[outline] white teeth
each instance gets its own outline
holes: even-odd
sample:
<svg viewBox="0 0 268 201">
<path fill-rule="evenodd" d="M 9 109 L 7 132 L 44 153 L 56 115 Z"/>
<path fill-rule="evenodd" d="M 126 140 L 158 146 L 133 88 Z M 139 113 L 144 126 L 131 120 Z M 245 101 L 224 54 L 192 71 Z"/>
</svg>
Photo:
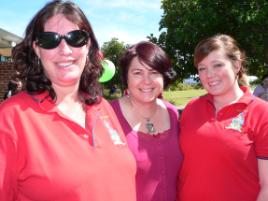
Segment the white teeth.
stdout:
<svg viewBox="0 0 268 201">
<path fill-rule="evenodd" d="M 73 64 L 72 62 L 68 62 L 66 63 L 57 63 L 58 66 L 63 67 L 67 67 Z"/>
<path fill-rule="evenodd" d="M 218 84 L 217 80 L 216 82 L 211 82 L 207 83 L 210 85 L 208 86 L 214 86 Z"/>
<path fill-rule="evenodd" d="M 151 88 L 149 89 L 141 89 L 142 92 L 150 92 L 154 89 Z"/>
</svg>

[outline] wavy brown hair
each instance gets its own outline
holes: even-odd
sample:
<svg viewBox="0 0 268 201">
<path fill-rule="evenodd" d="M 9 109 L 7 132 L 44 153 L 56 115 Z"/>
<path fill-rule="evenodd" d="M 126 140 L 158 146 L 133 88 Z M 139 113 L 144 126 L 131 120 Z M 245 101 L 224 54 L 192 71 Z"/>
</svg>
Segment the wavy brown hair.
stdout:
<svg viewBox="0 0 268 201">
<path fill-rule="evenodd" d="M 99 77 L 103 71 L 100 63 L 99 48 L 97 41 L 92 28 L 88 20 L 82 10 L 77 5 L 70 1 L 55 0 L 46 4 L 33 18 L 28 25 L 25 32 L 25 36 L 21 43 L 14 47 L 12 53 L 12 58 L 14 62 L 14 68 L 18 73 L 18 77 L 25 82 L 25 88 L 28 93 L 33 94 L 39 94 L 45 91 L 48 91 L 50 97 L 55 101 L 57 96 L 52 86 L 50 79 L 45 75 L 43 67 L 38 57 L 35 53 L 32 45 L 36 40 L 36 38 L 39 33 L 44 31 L 44 24 L 52 17 L 58 14 L 62 14 L 70 21 L 78 25 L 81 30 L 85 30 L 89 33 L 90 47 L 88 55 L 88 60 L 85 65 L 85 67 L 80 79 L 79 92 L 84 98 L 86 104 L 92 104 L 98 102 L 100 97 L 102 94 L 102 89 L 98 81 Z"/>
</svg>

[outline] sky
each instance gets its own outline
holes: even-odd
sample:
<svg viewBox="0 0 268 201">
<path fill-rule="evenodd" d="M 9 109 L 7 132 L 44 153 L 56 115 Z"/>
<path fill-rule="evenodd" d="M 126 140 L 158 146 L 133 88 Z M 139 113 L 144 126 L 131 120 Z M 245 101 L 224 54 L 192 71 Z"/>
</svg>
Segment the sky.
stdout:
<svg viewBox="0 0 268 201">
<path fill-rule="evenodd" d="M 146 40 L 146 36 L 149 36 L 152 32 L 155 36 L 159 36 L 159 24 L 163 12 L 161 8 L 161 0 L 73 0 L 84 12 L 88 18 L 92 26 L 100 46 L 105 42 L 109 41 L 113 38 L 118 38 L 119 41 L 128 44 L 133 44 L 142 40 Z M 0 0 L 0 27 L 5 30 L 22 37 L 24 36 L 24 30 L 29 22 L 39 9 L 43 7 L 48 1 L 46 0 Z"/>
</svg>

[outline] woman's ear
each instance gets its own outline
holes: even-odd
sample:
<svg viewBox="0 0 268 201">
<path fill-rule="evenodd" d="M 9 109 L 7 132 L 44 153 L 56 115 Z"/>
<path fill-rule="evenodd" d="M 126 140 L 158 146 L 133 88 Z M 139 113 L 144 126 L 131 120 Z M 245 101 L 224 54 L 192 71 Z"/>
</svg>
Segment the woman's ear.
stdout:
<svg viewBox="0 0 268 201">
<path fill-rule="evenodd" d="M 32 46 L 36 55 L 38 56 L 39 59 L 40 57 L 40 47 L 38 45 L 37 46 L 35 42 L 33 42 Z"/>
<path fill-rule="evenodd" d="M 234 64 L 234 69 L 237 74 L 238 74 L 241 68 L 241 61 L 235 61 Z"/>
</svg>

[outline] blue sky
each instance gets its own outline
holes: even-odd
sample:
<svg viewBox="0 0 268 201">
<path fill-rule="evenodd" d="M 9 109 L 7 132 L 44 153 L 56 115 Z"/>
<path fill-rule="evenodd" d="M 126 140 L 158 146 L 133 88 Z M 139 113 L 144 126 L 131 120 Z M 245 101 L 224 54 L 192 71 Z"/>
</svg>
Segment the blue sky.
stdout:
<svg viewBox="0 0 268 201">
<path fill-rule="evenodd" d="M 146 37 L 152 33 L 157 37 L 159 34 L 159 23 L 163 12 L 160 7 L 161 5 L 161 0 L 74 0 L 84 12 L 93 26 L 93 29 L 101 46 L 105 42 L 110 41 L 112 37 L 115 37 L 126 44 L 132 44 L 146 39 Z M 24 34 L 25 27 L 38 10 L 48 1 L 46 0 L 0 0 L 0 27 L 10 32 L 22 37 Z"/>
</svg>

